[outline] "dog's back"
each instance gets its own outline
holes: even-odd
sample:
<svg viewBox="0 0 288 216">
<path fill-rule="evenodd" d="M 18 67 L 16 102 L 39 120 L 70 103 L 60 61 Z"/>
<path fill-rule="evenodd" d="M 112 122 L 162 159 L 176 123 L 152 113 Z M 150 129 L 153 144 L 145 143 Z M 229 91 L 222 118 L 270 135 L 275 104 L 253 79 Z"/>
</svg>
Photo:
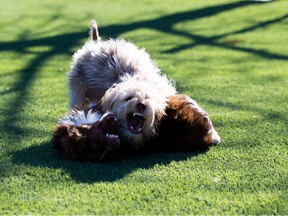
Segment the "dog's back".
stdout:
<svg viewBox="0 0 288 216">
<path fill-rule="evenodd" d="M 73 61 L 71 66 L 71 70 L 67 73 L 68 79 L 68 83 L 70 90 L 70 109 L 76 105 L 85 105 L 89 101 L 99 102 L 108 88 L 109 89 L 112 85 L 124 81 L 121 79 L 133 76 L 136 80 L 142 80 L 151 85 L 151 87 L 155 88 L 159 87 L 158 91 L 167 92 L 167 95 L 176 93 L 174 83 L 165 76 L 160 73 L 160 71 L 151 59 L 148 53 L 144 49 L 140 49 L 133 44 L 122 39 L 111 39 L 104 41 L 100 40 L 96 22 L 92 20 L 90 28 L 90 40 L 86 42 L 84 46 L 73 55 Z"/>
</svg>

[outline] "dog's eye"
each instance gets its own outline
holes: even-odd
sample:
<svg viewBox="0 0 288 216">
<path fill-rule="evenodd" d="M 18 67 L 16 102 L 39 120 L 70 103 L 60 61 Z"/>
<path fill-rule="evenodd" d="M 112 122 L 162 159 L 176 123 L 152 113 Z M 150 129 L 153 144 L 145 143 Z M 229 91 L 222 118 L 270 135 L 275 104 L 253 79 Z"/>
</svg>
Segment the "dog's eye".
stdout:
<svg viewBox="0 0 288 216">
<path fill-rule="evenodd" d="M 132 99 L 133 97 L 134 96 L 129 96 L 125 98 L 125 101 L 128 101 Z"/>
</svg>

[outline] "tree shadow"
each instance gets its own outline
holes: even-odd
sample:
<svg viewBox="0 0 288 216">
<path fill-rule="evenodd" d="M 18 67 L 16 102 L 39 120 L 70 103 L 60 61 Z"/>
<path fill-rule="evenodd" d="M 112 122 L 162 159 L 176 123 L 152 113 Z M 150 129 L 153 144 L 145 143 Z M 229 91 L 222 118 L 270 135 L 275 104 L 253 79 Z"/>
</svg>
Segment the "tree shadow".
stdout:
<svg viewBox="0 0 288 216">
<path fill-rule="evenodd" d="M 107 182 L 112 182 L 120 179 L 137 169 L 148 169 L 153 168 L 154 165 L 158 164 L 167 165 L 173 161 L 184 161 L 196 156 L 205 152 L 206 151 L 196 152 L 161 153 L 157 153 L 130 155 L 117 158 L 111 161 L 95 163 L 71 161 L 65 158 L 53 149 L 50 142 L 46 142 L 39 145 L 16 151 L 12 153 L 13 158 L 12 161 L 15 164 L 23 164 L 28 166 L 43 167 L 47 167 L 51 169 L 61 169 L 70 174 L 71 178 L 77 182 L 82 183 Z"/>
<path fill-rule="evenodd" d="M 185 37 L 193 41 L 192 43 L 181 45 L 177 47 L 165 51 L 165 53 L 175 53 L 186 49 L 190 49 L 196 46 L 201 45 L 205 45 L 228 49 L 253 54 L 267 59 L 284 60 L 288 60 L 288 56 L 275 53 L 272 53 L 268 51 L 242 47 L 236 46 L 234 45 L 237 43 L 229 43 L 228 41 L 218 42 L 218 41 L 227 36 L 244 33 L 258 29 L 275 23 L 280 22 L 288 18 L 288 14 L 287 14 L 274 19 L 273 19 L 263 22 L 261 22 L 257 24 L 240 30 L 219 35 L 208 37 L 207 37 L 186 32 L 178 31 L 174 30 L 173 33 L 179 36 Z"/>
<path fill-rule="evenodd" d="M 258 114 L 268 121 L 271 122 L 280 122 L 287 123 L 288 121 L 287 115 L 283 113 L 278 112 L 274 110 L 268 110 L 264 108 L 254 107 L 256 106 L 250 105 L 245 105 L 240 103 L 236 103 L 224 102 L 220 101 L 208 100 L 203 99 L 200 101 L 207 103 L 211 104 L 209 105 L 214 105 L 220 107 L 224 107 L 228 108 L 232 110 L 236 110 L 249 111 L 254 112 Z"/>
</svg>

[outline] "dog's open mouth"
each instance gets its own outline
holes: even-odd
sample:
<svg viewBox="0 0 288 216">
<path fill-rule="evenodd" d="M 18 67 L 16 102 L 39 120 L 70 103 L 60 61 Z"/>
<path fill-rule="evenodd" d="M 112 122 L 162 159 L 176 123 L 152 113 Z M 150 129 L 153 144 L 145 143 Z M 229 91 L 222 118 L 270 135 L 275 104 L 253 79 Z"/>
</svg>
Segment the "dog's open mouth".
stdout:
<svg viewBox="0 0 288 216">
<path fill-rule="evenodd" d="M 111 150 L 116 150 L 119 146 L 120 144 L 119 137 L 116 133 L 116 124 L 117 120 L 114 114 L 110 113 L 108 114 L 101 119 L 102 123 L 101 128 L 104 135 L 105 133 L 107 144 L 107 148 Z"/>
<path fill-rule="evenodd" d="M 128 125 L 128 129 L 133 133 L 140 133 L 142 131 L 142 127 L 145 119 L 143 115 L 139 113 L 135 112 L 132 112 L 127 115 Z"/>
</svg>

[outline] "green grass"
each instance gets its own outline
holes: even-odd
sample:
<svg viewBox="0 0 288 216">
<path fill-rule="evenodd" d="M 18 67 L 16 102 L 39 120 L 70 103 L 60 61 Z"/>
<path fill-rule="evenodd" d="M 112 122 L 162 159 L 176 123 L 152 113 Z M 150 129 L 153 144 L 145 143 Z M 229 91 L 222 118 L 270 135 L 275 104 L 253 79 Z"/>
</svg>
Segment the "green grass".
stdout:
<svg viewBox="0 0 288 216">
<path fill-rule="evenodd" d="M 219 214 L 223 215 L 248 214 L 288 214 L 288 135 L 287 131 L 288 121 L 287 103 L 288 99 L 288 34 L 287 1 L 275 1 L 266 3 L 227 1 L 188 1 L 158 0 L 130 1 L 126 0 L 112 1 L 73 0 L 69 1 L 28 0 L 24 1 L 11 0 L 0 2 L 0 157 L 0 215 L 41 214 L 49 215 L 70 214 L 132 215 Z M 102 38 L 123 37 L 146 49 L 157 62 L 161 70 L 176 81 L 179 92 L 190 95 L 209 113 L 222 139 L 221 145 L 202 153 L 166 153 L 136 156 L 100 164 L 82 163 L 67 160 L 51 149 L 50 139 L 57 118 L 66 113 L 68 105 L 68 93 L 65 74 L 69 69 L 72 55 L 87 39 L 88 31 L 87 25 L 91 18 L 97 19 Z"/>
</svg>

